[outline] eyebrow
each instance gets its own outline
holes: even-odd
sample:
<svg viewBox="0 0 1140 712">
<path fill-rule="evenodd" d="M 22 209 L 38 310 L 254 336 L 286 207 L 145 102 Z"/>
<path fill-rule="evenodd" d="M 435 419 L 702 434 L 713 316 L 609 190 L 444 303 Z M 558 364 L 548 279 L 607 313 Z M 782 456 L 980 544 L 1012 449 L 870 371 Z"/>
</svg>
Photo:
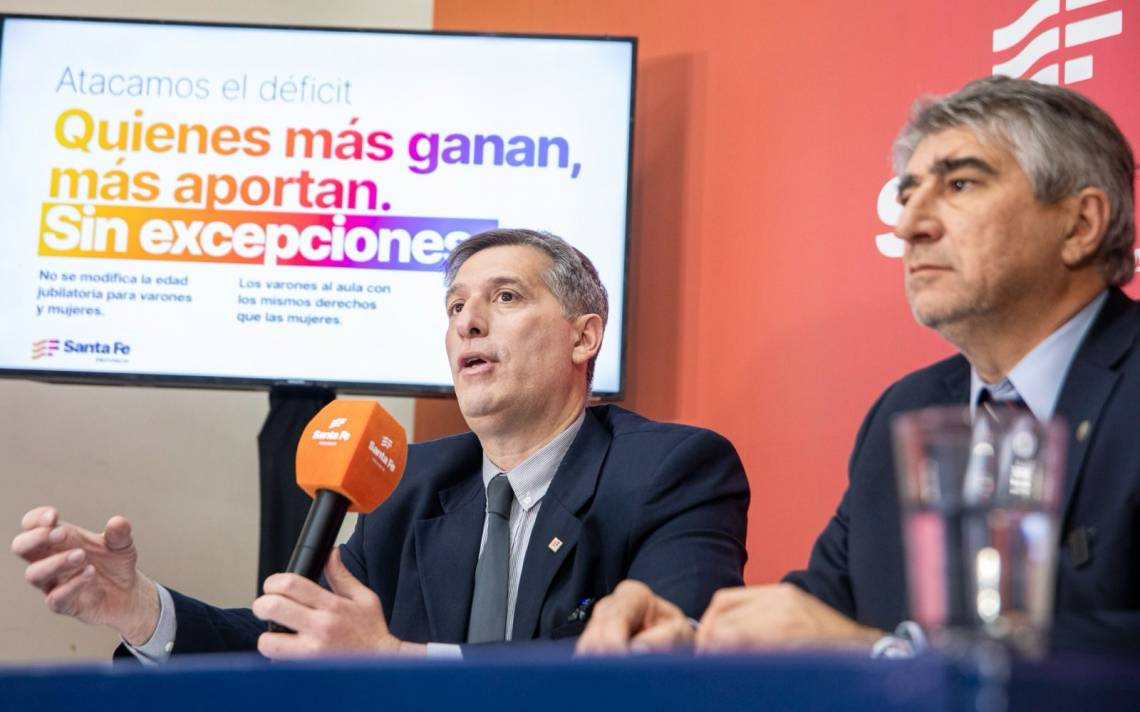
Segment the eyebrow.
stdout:
<svg viewBox="0 0 1140 712">
<path fill-rule="evenodd" d="M 975 156 L 965 156 L 958 158 L 944 158 L 937 161 L 931 166 L 930 172 L 938 176 L 943 176 L 963 168 L 973 168 L 989 175 L 997 175 L 998 171 L 989 163 L 982 159 Z M 913 174 L 907 174 L 899 177 L 898 195 L 901 194 L 918 183 L 918 178 Z"/>
</svg>

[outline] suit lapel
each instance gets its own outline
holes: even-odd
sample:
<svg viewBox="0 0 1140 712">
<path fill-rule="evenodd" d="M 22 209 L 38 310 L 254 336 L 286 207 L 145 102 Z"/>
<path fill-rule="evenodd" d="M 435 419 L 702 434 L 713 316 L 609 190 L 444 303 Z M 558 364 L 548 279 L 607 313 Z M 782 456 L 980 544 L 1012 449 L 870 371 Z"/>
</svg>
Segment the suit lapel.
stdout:
<svg viewBox="0 0 1140 712">
<path fill-rule="evenodd" d="M 970 375 L 971 371 L 969 363 L 963 356 L 959 355 L 955 359 L 954 366 L 944 378 L 943 383 L 946 389 L 945 399 L 942 403 L 948 405 L 962 403 L 969 403 L 970 385 Z"/>
<path fill-rule="evenodd" d="M 610 433 L 588 409 L 580 431 L 559 467 L 542 503 L 526 552 L 516 603 L 511 639 L 522 640 L 534 637 L 540 612 L 552 579 L 577 545 L 581 524 L 578 515 L 594 495 L 600 470 L 607 454 L 611 439 Z M 562 543 L 555 545 L 555 538 Z"/>
<path fill-rule="evenodd" d="M 1073 497 L 1083 476 L 1084 464 L 1090 444 L 1095 437 L 1101 413 L 1119 379 L 1116 366 L 1132 347 L 1140 321 L 1127 318 L 1135 305 L 1118 290 L 1113 289 L 1085 340 L 1075 356 L 1058 399 L 1056 414 L 1064 418 L 1068 431 L 1068 447 L 1066 457 L 1066 468 L 1061 507 L 1062 524 L 1066 521 Z"/>
<path fill-rule="evenodd" d="M 1119 378 L 1116 367 L 1133 346 L 1140 323 L 1134 314 L 1137 305 L 1117 289 L 1110 289 L 1106 301 L 1084 341 L 1075 355 L 1059 396 L 1055 413 L 1064 418 L 1067 429 L 1066 465 L 1061 504 L 1062 524 L 1066 520 L 1073 497 L 1083 476 L 1083 467 L 1102 411 L 1113 391 Z M 963 360 L 963 368 L 953 370 L 943 381 L 955 401 L 969 402 L 969 364 Z"/>
<path fill-rule="evenodd" d="M 438 517 L 417 521 L 414 532 L 417 563 L 432 641 L 461 641 L 466 639 L 468 620 L 485 511 L 485 495 L 479 465 L 458 484 L 439 493 L 439 500 L 444 514 Z"/>
</svg>

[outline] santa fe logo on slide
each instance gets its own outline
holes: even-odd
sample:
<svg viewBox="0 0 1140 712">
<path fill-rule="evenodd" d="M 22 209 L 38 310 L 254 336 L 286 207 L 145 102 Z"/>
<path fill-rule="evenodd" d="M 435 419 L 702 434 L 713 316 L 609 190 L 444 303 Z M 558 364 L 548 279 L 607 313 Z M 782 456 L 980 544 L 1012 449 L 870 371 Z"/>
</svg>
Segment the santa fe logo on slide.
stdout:
<svg viewBox="0 0 1140 712">
<path fill-rule="evenodd" d="M 1067 13 L 1105 2 L 1105 0 L 1036 0 L 1013 23 L 992 30 L 993 74 L 1030 79 L 1047 84 L 1075 84 L 1092 78 L 1094 71 L 1092 44 L 1123 33 L 1123 10 L 1117 10 L 1070 21 Z M 902 209 L 897 200 L 897 178 L 892 178 L 882 187 L 877 200 L 877 216 L 886 225 L 895 226 Z M 875 235 L 875 245 L 882 255 L 893 258 L 902 257 L 904 243 L 890 231 Z"/>
<path fill-rule="evenodd" d="M 35 360 L 46 357 L 52 357 L 59 348 L 59 339 L 41 339 L 33 342 L 32 347 L 32 359 Z"/>
</svg>

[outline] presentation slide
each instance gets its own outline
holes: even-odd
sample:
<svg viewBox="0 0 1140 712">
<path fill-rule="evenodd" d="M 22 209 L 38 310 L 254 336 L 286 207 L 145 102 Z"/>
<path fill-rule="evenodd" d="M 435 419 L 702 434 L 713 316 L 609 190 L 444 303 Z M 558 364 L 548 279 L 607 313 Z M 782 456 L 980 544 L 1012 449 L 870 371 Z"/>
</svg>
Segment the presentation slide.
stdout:
<svg viewBox="0 0 1140 712">
<path fill-rule="evenodd" d="M 446 326 L 442 262 L 460 240 L 494 227 L 523 227 L 556 232 L 593 259 L 609 292 L 611 312 L 593 386 L 600 395 L 620 391 L 634 45 L 631 40 L 405 33 L 8 17 L 0 41 L 0 250 L 0 376 L 245 387 L 286 383 L 328 384 L 364 392 L 438 392 L 452 384 L 443 345 Z"/>
</svg>

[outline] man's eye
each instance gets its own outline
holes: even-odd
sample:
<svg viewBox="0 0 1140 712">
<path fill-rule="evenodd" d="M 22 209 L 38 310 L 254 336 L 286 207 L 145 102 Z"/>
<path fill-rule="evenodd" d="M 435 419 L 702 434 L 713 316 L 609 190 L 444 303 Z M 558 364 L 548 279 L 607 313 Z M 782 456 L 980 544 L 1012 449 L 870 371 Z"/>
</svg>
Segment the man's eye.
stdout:
<svg viewBox="0 0 1140 712">
<path fill-rule="evenodd" d="M 497 296 L 498 301 L 506 303 L 514 301 L 515 297 L 514 293 L 508 292 L 500 292 Z"/>
<path fill-rule="evenodd" d="M 910 197 L 908 192 L 908 194 L 899 194 L 897 197 L 897 201 L 899 205 L 904 206 L 906 205 Z"/>
<path fill-rule="evenodd" d="M 956 192 L 960 192 L 966 189 L 973 184 L 972 180 L 961 178 L 950 179 L 949 184 L 951 189 Z"/>
<path fill-rule="evenodd" d="M 448 310 L 448 315 L 457 315 L 462 311 L 463 307 L 463 302 L 456 302 L 449 305 Z"/>
</svg>

